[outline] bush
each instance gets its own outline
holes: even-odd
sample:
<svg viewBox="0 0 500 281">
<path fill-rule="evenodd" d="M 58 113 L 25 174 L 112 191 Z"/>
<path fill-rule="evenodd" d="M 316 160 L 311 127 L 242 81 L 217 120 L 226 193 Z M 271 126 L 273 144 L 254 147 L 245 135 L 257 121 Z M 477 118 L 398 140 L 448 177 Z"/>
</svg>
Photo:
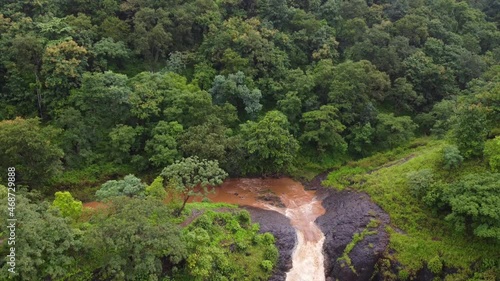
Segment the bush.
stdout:
<svg viewBox="0 0 500 281">
<path fill-rule="evenodd" d="M 497 185 L 500 181 L 500 173 L 484 173 L 480 174 L 473 174 L 466 176 L 450 188 L 445 190 L 444 199 L 449 205 L 452 211 L 445 219 L 454 224 L 456 229 L 461 231 L 470 230 L 478 237 L 489 238 L 493 238 L 500 242 L 500 222 L 498 219 L 500 216 L 500 190 Z"/>
<path fill-rule="evenodd" d="M 263 234 L 263 241 L 264 245 L 274 245 L 275 241 L 275 240 L 274 236 L 270 233 L 267 232 Z"/>
<path fill-rule="evenodd" d="M 63 217 L 68 217 L 76 221 L 80 216 L 82 212 L 83 208 L 82 202 L 74 199 L 70 192 L 66 191 L 64 192 L 55 192 L 55 199 L 52 204 L 52 208 L 58 209 Z"/>
<path fill-rule="evenodd" d="M 269 247 L 267 247 L 264 254 L 264 258 L 267 260 L 273 261 L 277 261 L 278 257 L 279 257 L 279 253 L 277 248 L 273 246 Z"/>
<path fill-rule="evenodd" d="M 424 169 L 417 171 L 408 173 L 407 180 L 410 191 L 412 195 L 419 199 L 423 198 L 427 192 L 430 188 L 433 182 L 433 174 L 432 170 L 428 169 Z"/>
<path fill-rule="evenodd" d="M 261 267 L 264 271 L 268 272 L 272 270 L 273 268 L 273 263 L 269 260 L 263 260 L 261 263 Z"/>
<path fill-rule="evenodd" d="M 141 180 L 133 175 L 128 175 L 124 177 L 124 179 L 119 181 L 113 180 L 108 181 L 102 185 L 100 189 L 96 193 L 96 197 L 100 200 L 116 196 L 127 196 L 131 197 L 136 196 L 142 196 L 144 193 L 146 185 L 141 182 Z"/>
<path fill-rule="evenodd" d="M 431 272 L 435 274 L 440 274 L 442 270 L 443 266 L 439 256 L 434 256 L 428 263 L 428 267 Z"/>
</svg>

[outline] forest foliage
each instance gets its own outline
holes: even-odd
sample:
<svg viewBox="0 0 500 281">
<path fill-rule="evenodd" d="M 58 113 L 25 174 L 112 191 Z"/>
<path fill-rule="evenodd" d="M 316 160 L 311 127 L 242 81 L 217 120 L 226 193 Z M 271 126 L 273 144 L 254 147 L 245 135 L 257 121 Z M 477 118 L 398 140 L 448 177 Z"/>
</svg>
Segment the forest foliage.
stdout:
<svg viewBox="0 0 500 281">
<path fill-rule="evenodd" d="M 449 0 L 323 0 L 225 0 L 153 1 L 149 0 L 61 1 L 0 1 L 0 170 L 16 167 L 16 183 L 27 191 L 19 199 L 24 219 L 33 223 L 33 229 L 19 228 L 31 248 L 22 250 L 33 259 L 33 264 L 19 265 L 26 269 L 19 280 L 69 278 L 73 280 L 116 277 L 156 280 L 186 273 L 189 277 L 240 280 L 240 269 L 226 265 L 223 246 L 215 260 L 205 259 L 201 264 L 193 262 L 192 254 L 205 255 L 211 249 L 192 246 L 210 236 L 211 226 L 202 226 L 187 233 L 176 226 L 185 206 L 159 204 L 168 190 L 181 192 L 187 202 L 198 183 L 218 184 L 228 176 L 292 175 L 302 177 L 339 166 L 345 160 L 358 159 L 404 146 L 415 137 L 427 136 L 444 139 L 450 144 L 441 151 L 440 166 L 410 171 L 405 187 L 439 217 L 467 236 L 499 243 L 498 174 L 500 167 L 500 5 L 494 0 L 461 1 Z M 96 199 L 113 202 L 109 217 L 80 213 L 78 199 Z M 367 167 L 344 166 L 331 174 L 329 182 L 342 188 Z M 274 260 L 267 257 L 254 271 L 265 276 Z M 230 237 L 257 235 L 251 229 L 223 232 Z M 133 234 L 144 243 L 128 244 L 120 239 Z M 474 172 L 452 180 L 450 176 L 470 167 Z M 267 246 L 241 238 L 240 245 Z M 86 267 L 80 268 L 82 261 L 75 256 L 83 251 Z M 237 217 L 222 219 L 233 225 Z M 142 257 L 131 255 L 137 252 L 148 252 Z M 117 252 L 101 252 L 112 246 Z M 144 259 L 141 267 L 133 259 Z M 58 251 L 53 247 L 64 240 Z M 129 202 L 142 202 L 142 208 Z"/>
</svg>

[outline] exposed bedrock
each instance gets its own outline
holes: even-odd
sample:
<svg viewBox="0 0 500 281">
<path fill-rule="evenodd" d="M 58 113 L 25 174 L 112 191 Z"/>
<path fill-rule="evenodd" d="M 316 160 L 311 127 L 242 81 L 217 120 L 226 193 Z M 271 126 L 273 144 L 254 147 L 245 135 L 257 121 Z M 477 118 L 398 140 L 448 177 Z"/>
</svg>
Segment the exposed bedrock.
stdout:
<svg viewBox="0 0 500 281">
<path fill-rule="evenodd" d="M 326 211 L 324 215 L 318 218 L 316 222 L 325 235 L 324 251 L 325 257 L 325 274 L 328 280 L 355 281 L 370 280 L 373 275 L 373 280 L 377 280 L 375 266 L 388 245 L 388 235 L 384 228 L 390 221 L 389 216 L 379 206 L 372 202 L 367 194 L 347 190 L 338 191 L 318 187 L 318 197 L 323 199 L 322 204 Z M 352 239 L 356 233 L 363 238 Z M 353 249 L 345 249 L 349 244 Z"/>
<path fill-rule="evenodd" d="M 276 241 L 276 245 L 279 251 L 279 258 L 278 263 L 269 281 L 284 281 L 286 278 L 286 274 L 292 267 L 292 254 L 297 241 L 296 230 L 291 226 L 290 221 L 287 217 L 275 211 L 261 209 L 253 207 L 245 207 L 245 209 L 249 211 L 253 222 L 256 222 L 260 224 L 260 233 L 269 232 L 275 236 Z"/>
</svg>

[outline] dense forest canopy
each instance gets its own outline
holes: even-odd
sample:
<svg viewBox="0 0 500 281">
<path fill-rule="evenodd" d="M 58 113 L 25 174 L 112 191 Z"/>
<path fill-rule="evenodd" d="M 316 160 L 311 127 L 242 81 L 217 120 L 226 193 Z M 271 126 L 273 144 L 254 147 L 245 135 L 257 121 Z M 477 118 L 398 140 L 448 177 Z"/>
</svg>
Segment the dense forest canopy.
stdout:
<svg viewBox="0 0 500 281">
<path fill-rule="evenodd" d="M 197 175 L 205 179 L 216 177 L 219 184 L 225 176 L 296 175 L 311 165 L 323 171 L 350 159 L 357 159 L 399 147 L 416 137 L 429 136 L 446 140 L 450 145 L 443 153 L 443 170 L 452 170 L 469 160 L 484 164 L 487 169 L 446 184 L 430 183 L 429 172 L 415 171 L 409 183 L 416 196 L 466 234 L 497 243 L 500 239 L 499 180 L 500 161 L 500 3 L 496 0 L 302 0 L 178 0 L 30 1 L 0 0 L 0 170 L 16 167 L 16 182 L 28 191 L 18 199 L 34 229 L 23 232 L 26 248 L 36 230 L 45 246 L 23 251 L 24 257 L 37 257 L 32 265 L 26 264 L 19 280 L 71 278 L 108 278 L 115 274 L 129 280 L 181 275 L 199 279 L 241 280 L 242 268 L 230 264 L 216 242 L 201 248 L 194 241 L 220 241 L 223 233 L 237 233 L 237 246 L 243 249 L 252 243 L 268 256 L 258 275 L 265 277 L 276 258 L 269 237 L 260 238 L 244 214 L 219 218 L 232 224 L 236 230 L 201 223 L 191 226 L 192 232 L 178 228 L 176 218 L 185 209 L 175 204 L 166 206 L 147 198 L 164 197 L 162 185 L 190 194 L 188 189 L 170 176 L 173 168 L 194 159 L 210 166 L 214 174 Z M 125 195 L 114 201 L 116 216 L 89 216 L 81 220 L 81 210 L 62 210 L 60 206 L 76 206 L 72 195 L 58 193 L 52 207 L 34 202 L 68 189 L 80 201 Z M 120 238 L 136 232 L 145 244 L 125 245 Z M 126 257 L 129 252 L 144 252 L 146 264 L 139 266 Z M 117 253 L 110 259 L 101 247 L 115 247 Z M 129 173 L 151 180 L 162 174 L 150 186 Z M 96 241 L 110 233 L 117 235 L 111 240 Z M 145 219 L 154 212 L 159 221 Z M 118 227 L 126 221 L 131 224 L 125 230 Z M 59 250 L 49 246 L 65 241 Z M 203 262 L 193 260 L 193 255 L 203 256 Z M 142 200 L 141 207 L 133 207 L 135 200 Z M 155 236 L 167 230 L 168 238 Z M 489 203 L 476 207 L 482 199 Z M 96 186 L 104 184 L 95 196 Z M 74 253 L 84 251 L 81 259 Z"/>
</svg>

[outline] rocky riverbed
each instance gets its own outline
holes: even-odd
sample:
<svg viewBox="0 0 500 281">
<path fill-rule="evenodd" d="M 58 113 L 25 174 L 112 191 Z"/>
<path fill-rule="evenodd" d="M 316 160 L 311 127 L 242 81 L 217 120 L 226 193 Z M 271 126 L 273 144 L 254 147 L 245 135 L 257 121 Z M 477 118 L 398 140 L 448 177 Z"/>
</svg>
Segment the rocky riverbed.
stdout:
<svg viewBox="0 0 500 281">
<path fill-rule="evenodd" d="M 319 193 L 323 199 L 322 204 L 326 210 L 325 214 L 317 219 L 316 222 L 325 235 L 324 251 L 325 259 L 325 274 L 328 280 L 340 280 L 344 281 L 357 280 L 370 280 L 375 273 L 375 267 L 386 248 L 389 240 L 388 234 L 385 230 L 385 226 L 390 223 L 389 216 L 377 205 L 370 200 L 369 196 L 363 193 L 348 191 L 338 191 L 321 189 Z M 355 234 L 359 235 L 364 238 L 356 242 L 352 240 Z M 348 253 L 346 247 L 351 243 L 355 246 Z"/>
</svg>

